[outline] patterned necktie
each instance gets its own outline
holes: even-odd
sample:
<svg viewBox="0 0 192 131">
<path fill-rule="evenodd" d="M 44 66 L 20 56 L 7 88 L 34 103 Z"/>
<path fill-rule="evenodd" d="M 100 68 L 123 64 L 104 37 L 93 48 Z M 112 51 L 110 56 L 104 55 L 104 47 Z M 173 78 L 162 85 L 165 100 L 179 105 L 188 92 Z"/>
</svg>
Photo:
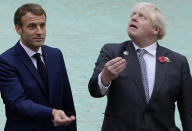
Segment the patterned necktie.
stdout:
<svg viewBox="0 0 192 131">
<path fill-rule="evenodd" d="M 143 84 L 145 92 L 145 95 L 147 103 L 148 103 L 150 99 L 149 94 L 149 88 L 148 83 L 147 72 L 146 65 L 145 61 L 143 57 L 144 54 L 148 52 L 144 49 L 139 49 L 137 50 L 138 52 L 138 58 L 140 63 L 142 78 Z"/>
<path fill-rule="evenodd" d="M 48 86 L 48 82 L 46 69 L 44 64 L 41 59 L 40 54 L 41 53 L 37 53 L 34 55 L 33 56 L 37 61 L 37 69 L 40 76 L 46 88 L 47 89 L 48 89 L 47 86 Z"/>
</svg>

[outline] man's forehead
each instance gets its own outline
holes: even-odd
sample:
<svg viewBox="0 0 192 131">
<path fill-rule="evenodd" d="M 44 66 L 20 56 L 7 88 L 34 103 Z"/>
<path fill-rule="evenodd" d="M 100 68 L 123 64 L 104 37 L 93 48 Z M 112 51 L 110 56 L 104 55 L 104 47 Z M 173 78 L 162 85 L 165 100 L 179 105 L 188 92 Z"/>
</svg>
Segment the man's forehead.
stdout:
<svg viewBox="0 0 192 131">
<path fill-rule="evenodd" d="M 46 19 L 45 15 L 44 14 L 40 15 L 36 15 L 30 12 L 26 12 L 24 16 L 21 17 L 24 19 Z"/>
<path fill-rule="evenodd" d="M 30 12 L 28 12 L 23 16 L 21 18 L 23 22 L 29 22 L 31 22 L 29 23 L 34 22 L 40 22 L 40 23 L 44 22 L 45 23 L 46 22 L 46 18 L 44 14 L 42 15 L 35 15 Z"/>
</svg>

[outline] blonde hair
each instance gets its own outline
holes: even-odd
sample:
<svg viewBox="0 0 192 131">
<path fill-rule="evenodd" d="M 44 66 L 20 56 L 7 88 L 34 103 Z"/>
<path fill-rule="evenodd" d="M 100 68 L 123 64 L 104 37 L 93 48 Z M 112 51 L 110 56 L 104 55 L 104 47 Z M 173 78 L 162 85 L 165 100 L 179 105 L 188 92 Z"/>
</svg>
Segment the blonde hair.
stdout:
<svg viewBox="0 0 192 131">
<path fill-rule="evenodd" d="M 164 17 L 159 9 L 154 4 L 146 2 L 142 2 L 136 5 L 135 6 L 133 9 L 133 11 L 138 9 L 139 8 L 149 8 L 147 9 L 151 10 L 149 16 L 151 20 L 153 25 L 157 27 L 159 27 L 160 31 L 159 30 L 158 38 L 159 40 L 163 38 L 165 36 L 166 32 L 166 25 Z"/>
</svg>

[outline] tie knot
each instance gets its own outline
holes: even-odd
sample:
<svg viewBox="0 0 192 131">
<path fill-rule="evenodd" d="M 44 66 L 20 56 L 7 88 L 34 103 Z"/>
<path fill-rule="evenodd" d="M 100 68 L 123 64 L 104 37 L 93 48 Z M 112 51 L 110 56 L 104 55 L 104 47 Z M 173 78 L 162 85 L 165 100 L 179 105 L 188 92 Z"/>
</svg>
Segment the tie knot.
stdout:
<svg viewBox="0 0 192 131">
<path fill-rule="evenodd" d="M 142 56 L 146 53 L 148 52 L 144 49 L 139 49 L 137 50 L 140 56 Z"/>
<path fill-rule="evenodd" d="M 40 55 L 40 53 L 37 53 L 32 56 L 37 60 L 41 60 Z"/>
</svg>

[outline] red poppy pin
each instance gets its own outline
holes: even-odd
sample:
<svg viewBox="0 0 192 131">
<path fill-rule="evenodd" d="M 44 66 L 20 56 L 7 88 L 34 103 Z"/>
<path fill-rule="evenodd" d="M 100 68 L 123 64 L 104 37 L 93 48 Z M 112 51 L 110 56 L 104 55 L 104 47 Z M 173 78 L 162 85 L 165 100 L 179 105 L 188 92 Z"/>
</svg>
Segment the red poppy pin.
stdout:
<svg viewBox="0 0 192 131">
<path fill-rule="evenodd" d="M 167 63 L 171 62 L 169 58 L 164 56 L 160 56 L 159 58 L 158 56 L 158 60 L 162 63 Z"/>
</svg>

